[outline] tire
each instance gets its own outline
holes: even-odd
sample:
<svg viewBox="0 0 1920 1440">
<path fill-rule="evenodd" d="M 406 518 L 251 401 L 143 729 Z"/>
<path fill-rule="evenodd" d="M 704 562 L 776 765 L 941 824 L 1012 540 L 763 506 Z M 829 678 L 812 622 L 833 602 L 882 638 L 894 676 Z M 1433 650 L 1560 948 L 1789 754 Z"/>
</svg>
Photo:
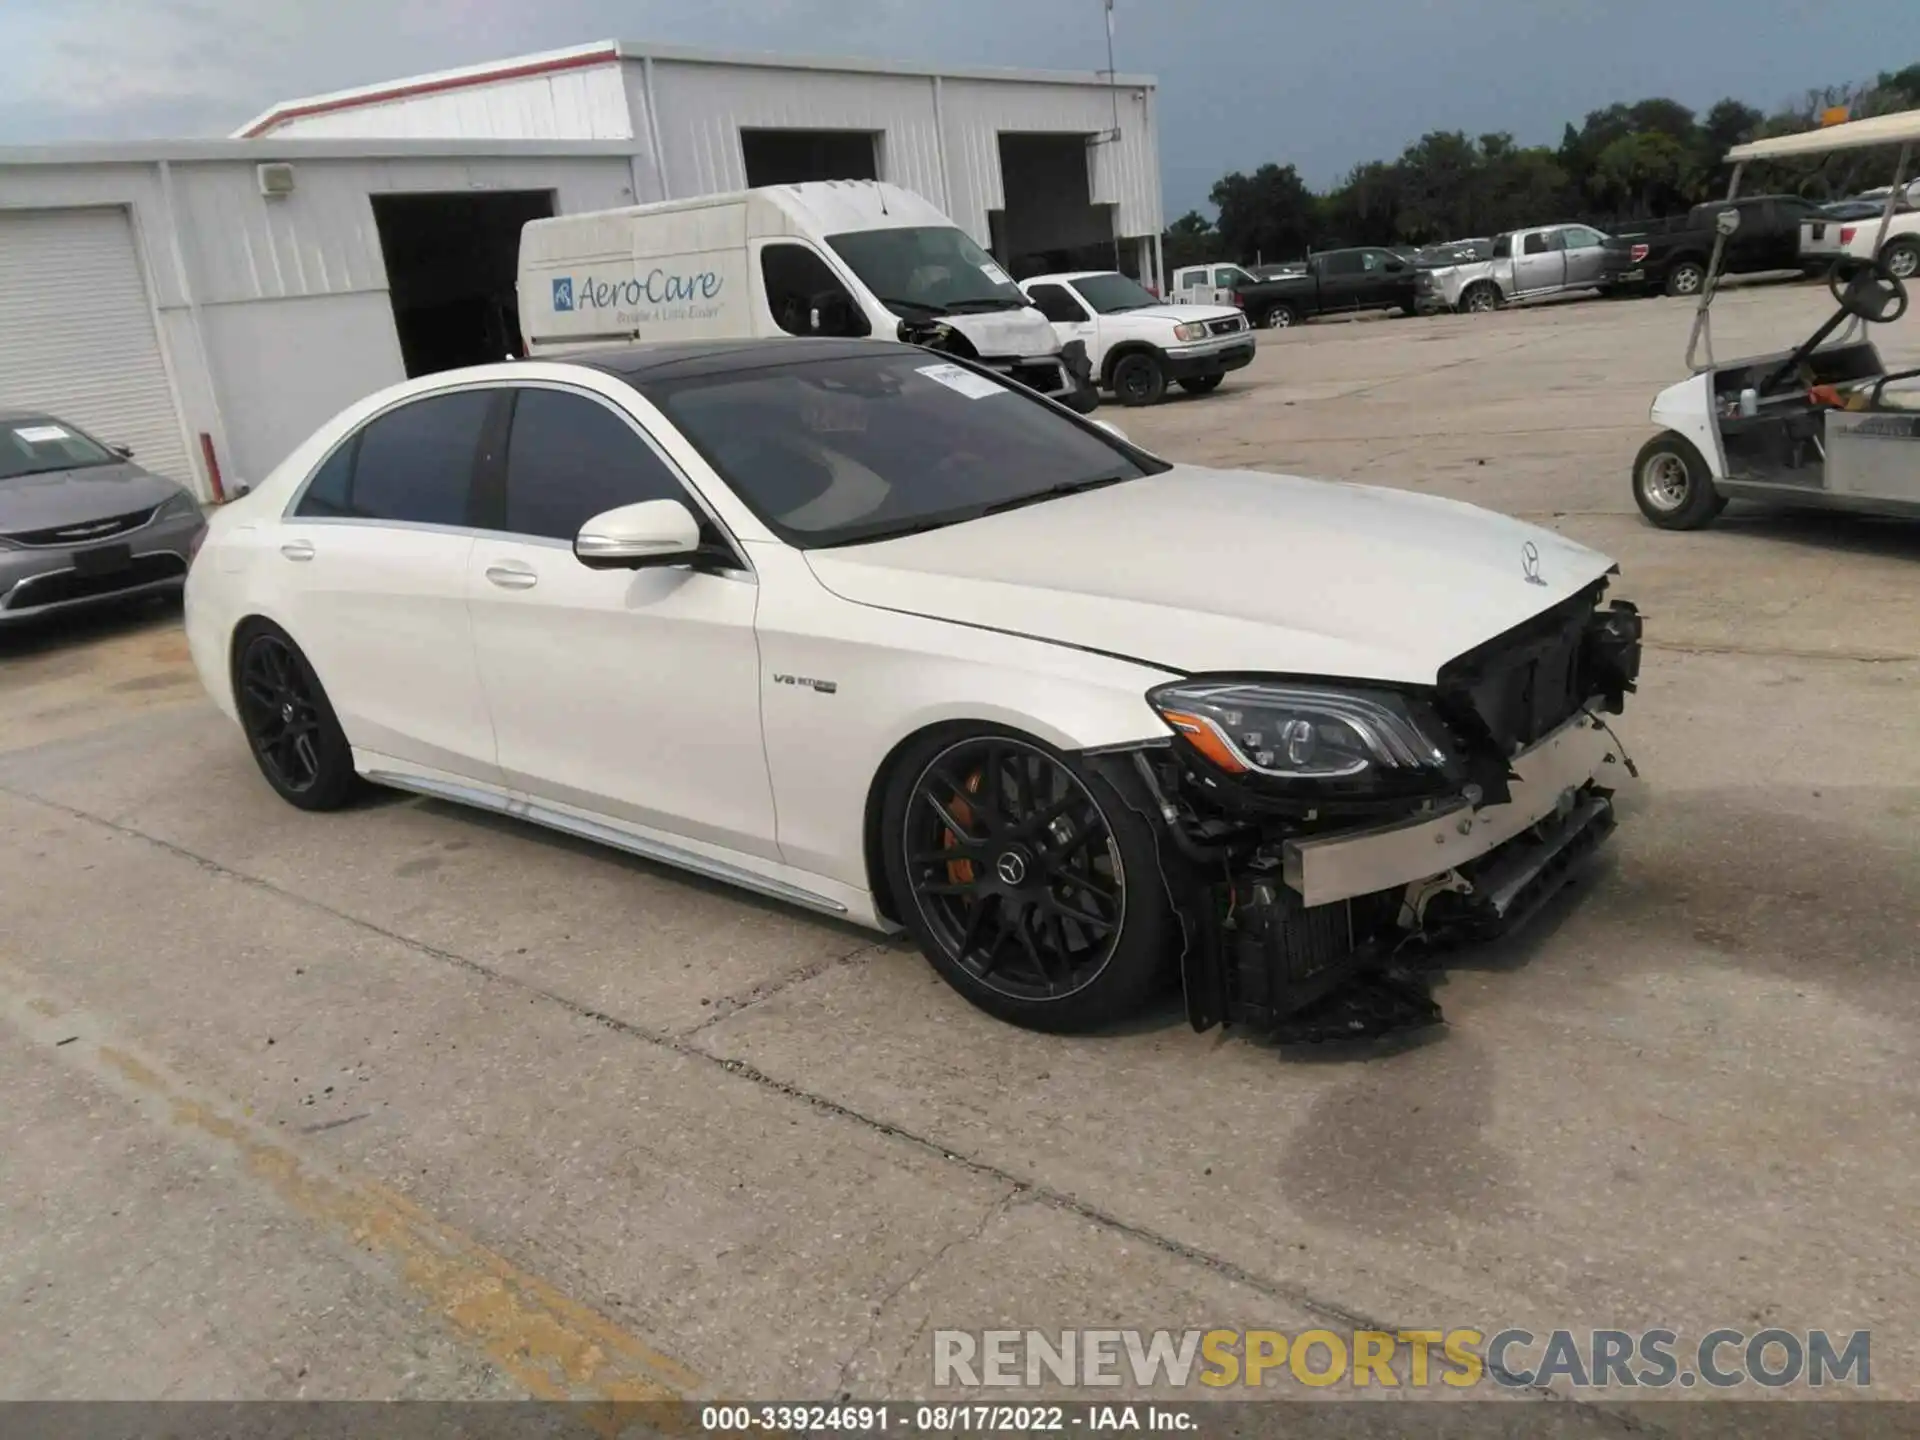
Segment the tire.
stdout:
<svg viewBox="0 0 1920 1440">
<path fill-rule="evenodd" d="M 1881 252 L 1881 261 L 1887 273 L 1904 282 L 1911 282 L 1920 276 L 1920 243 L 1910 238 L 1901 238 L 1888 243 Z"/>
<path fill-rule="evenodd" d="M 1504 298 L 1497 285 L 1485 281 L 1472 284 L 1462 296 L 1459 308 L 1464 313 L 1490 313 L 1503 307 Z"/>
<path fill-rule="evenodd" d="M 1666 431 L 1650 440 L 1640 451 L 1633 466 L 1633 495 L 1643 515 L 1657 527 L 1672 530 L 1691 530 L 1704 527 L 1722 512 L 1727 502 L 1715 489 L 1706 463 L 1695 446 L 1678 432 Z"/>
<path fill-rule="evenodd" d="M 1181 388 L 1190 394 L 1199 395 L 1208 394 L 1220 387 L 1225 377 L 1223 372 L 1214 374 L 1185 378 L 1178 382 Z"/>
<path fill-rule="evenodd" d="M 1692 260 L 1678 261 L 1669 271 L 1663 288 L 1668 296 L 1679 297 L 1697 296 L 1705 282 L 1706 272 L 1704 265 Z"/>
<path fill-rule="evenodd" d="M 1141 351 L 1123 356 L 1116 364 L 1111 375 L 1111 384 L 1117 398 L 1126 406 L 1138 407 L 1156 404 L 1164 397 L 1167 381 L 1163 366 L 1155 356 Z"/>
<path fill-rule="evenodd" d="M 270 786 L 287 802 L 306 811 L 326 811 L 341 808 L 358 794 L 363 784 L 354 769 L 350 746 L 316 673 L 289 635 L 268 621 L 252 620 L 240 627 L 233 646 L 232 679 L 236 706 L 255 761 Z"/>
<path fill-rule="evenodd" d="M 887 776 L 882 805 L 882 851 L 896 911 L 936 971 L 970 1003 L 1004 1021 L 1030 1029 L 1069 1033 L 1104 1027 L 1135 1014 L 1172 977 L 1175 921 L 1148 825 L 1106 779 L 1080 761 L 1027 736 L 984 725 L 930 731 L 902 753 Z"/>
<path fill-rule="evenodd" d="M 1292 306 L 1282 303 L 1273 306 L 1262 315 L 1259 322 L 1262 328 L 1277 329 L 1291 328 L 1297 323 L 1298 317 Z"/>
</svg>

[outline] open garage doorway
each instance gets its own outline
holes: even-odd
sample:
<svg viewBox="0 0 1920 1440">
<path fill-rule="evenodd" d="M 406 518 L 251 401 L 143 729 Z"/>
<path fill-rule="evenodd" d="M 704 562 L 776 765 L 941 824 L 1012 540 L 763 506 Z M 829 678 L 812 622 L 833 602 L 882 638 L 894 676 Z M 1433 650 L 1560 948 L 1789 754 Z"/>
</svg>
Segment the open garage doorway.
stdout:
<svg viewBox="0 0 1920 1440">
<path fill-rule="evenodd" d="M 554 215 L 554 195 L 550 190 L 373 195 L 371 201 L 383 254 L 402 357 L 409 377 L 524 355 L 516 303 L 516 275 L 521 227 L 530 220 Z"/>
<path fill-rule="evenodd" d="M 1116 268 L 1115 206 L 1091 203 L 1091 135 L 1003 133 L 998 137 L 1005 208 L 988 215 L 997 259 L 1018 278 L 1050 272 Z"/>
<path fill-rule="evenodd" d="M 878 180 L 878 135 L 865 131 L 777 129 L 742 129 L 740 135 L 748 187 L 756 187 L 827 180 Z"/>
</svg>

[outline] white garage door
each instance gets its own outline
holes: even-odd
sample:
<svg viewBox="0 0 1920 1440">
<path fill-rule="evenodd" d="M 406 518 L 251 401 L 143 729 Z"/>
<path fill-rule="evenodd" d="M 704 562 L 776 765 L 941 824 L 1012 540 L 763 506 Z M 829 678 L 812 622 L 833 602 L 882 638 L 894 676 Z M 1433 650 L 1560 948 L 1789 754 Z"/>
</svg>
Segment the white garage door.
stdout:
<svg viewBox="0 0 1920 1440">
<path fill-rule="evenodd" d="M 128 217 L 121 209 L 0 212 L 0 408 L 40 408 L 67 419 L 107 444 L 132 446 L 139 464 L 192 485 L 196 484 L 161 355 Z"/>
</svg>

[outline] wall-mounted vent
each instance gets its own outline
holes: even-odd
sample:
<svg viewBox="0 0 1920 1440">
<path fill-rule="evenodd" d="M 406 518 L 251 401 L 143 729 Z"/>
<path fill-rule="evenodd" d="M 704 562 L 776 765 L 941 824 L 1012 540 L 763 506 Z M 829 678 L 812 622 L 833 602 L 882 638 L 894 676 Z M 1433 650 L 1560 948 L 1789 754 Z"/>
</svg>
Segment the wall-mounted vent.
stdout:
<svg viewBox="0 0 1920 1440">
<path fill-rule="evenodd" d="M 277 197 L 290 195 L 295 189 L 294 169 L 290 164 L 280 162 L 260 163 L 256 168 L 259 189 L 262 196 Z"/>
</svg>

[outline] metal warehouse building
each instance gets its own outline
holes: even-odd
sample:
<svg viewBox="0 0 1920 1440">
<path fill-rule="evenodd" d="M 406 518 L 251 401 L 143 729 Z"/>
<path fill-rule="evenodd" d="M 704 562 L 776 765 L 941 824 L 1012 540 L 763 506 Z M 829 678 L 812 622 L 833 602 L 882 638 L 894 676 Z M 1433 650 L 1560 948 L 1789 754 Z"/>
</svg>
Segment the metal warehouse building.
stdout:
<svg viewBox="0 0 1920 1440">
<path fill-rule="evenodd" d="M 1116 264 L 1157 286 L 1161 210 L 1152 79 L 1122 75 L 912 68 L 872 62 L 726 55 L 611 42 L 278 104 L 228 140 L 0 149 L 0 406 L 43 407 L 134 451 L 149 468 L 192 482 L 204 498 L 259 479 L 309 431 L 350 401 L 401 378 L 518 351 L 514 275 L 520 226 L 531 218 L 812 179 L 883 179 L 925 195 L 1015 272 Z"/>
</svg>

